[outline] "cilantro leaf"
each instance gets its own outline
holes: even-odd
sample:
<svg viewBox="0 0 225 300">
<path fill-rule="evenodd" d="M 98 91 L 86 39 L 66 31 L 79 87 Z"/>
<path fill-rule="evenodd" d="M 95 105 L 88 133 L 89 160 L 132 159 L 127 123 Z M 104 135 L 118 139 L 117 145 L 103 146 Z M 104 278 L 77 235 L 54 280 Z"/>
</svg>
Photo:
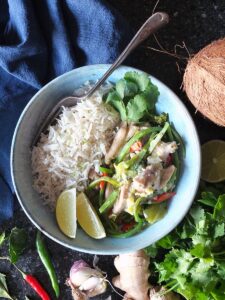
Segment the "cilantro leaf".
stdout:
<svg viewBox="0 0 225 300">
<path fill-rule="evenodd" d="M 126 109 L 124 104 L 118 93 L 116 91 L 112 91 L 114 92 L 111 92 L 107 95 L 106 102 L 107 103 L 114 107 L 117 111 L 119 111 L 121 118 L 122 121 L 125 121 L 127 118 Z"/>
<path fill-rule="evenodd" d="M 221 195 L 220 195 L 214 209 L 213 216 L 214 219 L 222 221 L 225 221 L 225 194 Z"/>
<path fill-rule="evenodd" d="M 143 118 L 148 111 L 148 108 L 146 99 L 144 95 L 142 94 L 138 94 L 132 99 L 128 102 L 127 107 L 127 113 L 128 121 L 135 122 L 136 122 Z"/>
<path fill-rule="evenodd" d="M 157 118 L 155 115 L 155 104 L 157 100 L 159 93 L 158 88 L 151 81 L 147 74 L 143 73 L 133 72 L 127 72 L 122 79 L 117 82 L 115 88 L 112 88 L 108 94 L 104 96 L 104 101 L 109 104 L 113 106 L 120 114 L 122 121 L 137 122 L 141 120 L 152 119 L 157 123 L 161 123 L 167 119 L 167 115 L 163 114 Z"/>
<path fill-rule="evenodd" d="M 116 90 L 120 97 L 123 99 L 126 97 L 134 97 L 138 92 L 138 87 L 136 83 L 123 79 L 120 79 L 116 84 Z"/>
<path fill-rule="evenodd" d="M 211 192 L 202 192 L 201 194 L 201 198 L 203 199 L 200 199 L 197 201 L 207 206 L 209 206 L 214 208 L 215 205 L 217 201 L 217 199 L 213 193 Z"/>
<path fill-rule="evenodd" d="M 129 71 L 131 72 L 126 72 L 125 77 L 124 75 L 125 80 L 135 83 L 138 87 L 141 92 L 145 90 L 149 85 L 149 78 L 147 74 L 145 73 L 140 73 L 133 71 Z"/>
</svg>

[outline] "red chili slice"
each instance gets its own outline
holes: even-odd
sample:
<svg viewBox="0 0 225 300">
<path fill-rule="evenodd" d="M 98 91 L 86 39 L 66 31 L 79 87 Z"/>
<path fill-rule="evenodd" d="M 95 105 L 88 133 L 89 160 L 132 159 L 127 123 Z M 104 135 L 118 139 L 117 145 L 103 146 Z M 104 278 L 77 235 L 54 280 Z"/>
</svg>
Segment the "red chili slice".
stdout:
<svg viewBox="0 0 225 300">
<path fill-rule="evenodd" d="M 176 193 L 174 192 L 166 192 L 153 198 L 153 201 L 159 203 L 167 200 L 174 196 Z"/>
<path fill-rule="evenodd" d="M 139 140 L 133 144 L 130 148 L 130 152 L 132 153 L 138 151 L 140 151 L 142 148 L 142 142 Z"/>
</svg>

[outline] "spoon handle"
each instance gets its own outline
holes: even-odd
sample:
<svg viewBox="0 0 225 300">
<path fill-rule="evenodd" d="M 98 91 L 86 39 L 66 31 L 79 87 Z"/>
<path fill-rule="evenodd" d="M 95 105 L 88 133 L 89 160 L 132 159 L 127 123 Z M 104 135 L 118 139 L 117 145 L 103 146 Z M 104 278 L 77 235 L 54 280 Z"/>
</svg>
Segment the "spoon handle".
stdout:
<svg viewBox="0 0 225 300">
<path fill-rule="evenodd" d="M 169 22 L 169 15 L 163 12 L 157 12 L 147 19 L 147 20 L 138 31 L 130 42 L 124 50 L 103 76 L 102 77 L 85 95 L 85 98 L 91 96 L 104 82 L 112 73 L 127 57 L 135 48 L 145 40 L 152 34 L 165 25 Z M 79 97 L 84 99 L 84 96 Z"/>
</svg>

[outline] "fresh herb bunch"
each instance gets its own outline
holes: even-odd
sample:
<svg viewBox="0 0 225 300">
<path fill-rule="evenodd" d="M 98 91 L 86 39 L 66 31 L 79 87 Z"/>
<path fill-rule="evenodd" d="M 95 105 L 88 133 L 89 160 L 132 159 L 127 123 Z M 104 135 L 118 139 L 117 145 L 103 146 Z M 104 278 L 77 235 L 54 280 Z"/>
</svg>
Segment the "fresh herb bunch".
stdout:
<svg viewBox="0 0 225 300">
<path fill-rule="evenodd" d="M 122 121 L 132 122 L 136 122 L 148 120 L 152 121 L 154 123 L 161 124 L 166 122 L 168 117 L 166 113 L 156 116 L 155 113 L 155 104 L 159 95 L 158 87 L 154 85 L 146 73 L 128 72 L 124 74 L 124 78 L 120 80 L 116 83 L 115 87 L 111 89 L 109 93 L 105 95 L 104 101 L 109 104 L 115 108 L 120 114 Z"/>
<path fill-rule="evenodd" d="M 207 186 L 204 184 L 201 188 L 200 198 L 195 201 L 190 211 L 182 223 L 172 232 L 156 243 L 146 248 L 146 252 L 155 260 L 152 268 L 158 275 L 157 282 L 164 285 L 182 295 L 185 299 L 192 300 L 225 300 L 225 185 L 219 185 Z"/>
</svg>

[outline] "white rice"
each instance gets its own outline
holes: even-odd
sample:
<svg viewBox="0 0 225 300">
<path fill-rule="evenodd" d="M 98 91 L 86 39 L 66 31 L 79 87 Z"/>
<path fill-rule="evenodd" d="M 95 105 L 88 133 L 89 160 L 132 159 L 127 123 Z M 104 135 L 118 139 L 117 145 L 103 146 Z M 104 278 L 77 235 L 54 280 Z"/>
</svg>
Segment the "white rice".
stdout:
<svg viewBox="0 0 225 300">
<path fill-rule="evenodd" d="M 101 93 L 95 93 L 93 96 L 70 108 L 63 108 L 63 112 L 58 119 L 56 125 L 50 126 L 48 134 L 42 134 L 40 141 L 37 146 L 33 148 L 32 155 L 32 165 L 34 177 L 34 188 L 42 195 L 44 202 L 54 209 L 56 201 L 60 193 L 65 189 L 71 186 L 76 187 L 78 191 L 82 191 L 87 186 L 88 180 L 88 174 L 91 168 L 95 168 L 97 172 L 106 152 L 109 148 L 115 134 L 115 129 L 120 120 L 119 115 L 114 109 L 102 102 L 102 97 Z"/>
</svg>

